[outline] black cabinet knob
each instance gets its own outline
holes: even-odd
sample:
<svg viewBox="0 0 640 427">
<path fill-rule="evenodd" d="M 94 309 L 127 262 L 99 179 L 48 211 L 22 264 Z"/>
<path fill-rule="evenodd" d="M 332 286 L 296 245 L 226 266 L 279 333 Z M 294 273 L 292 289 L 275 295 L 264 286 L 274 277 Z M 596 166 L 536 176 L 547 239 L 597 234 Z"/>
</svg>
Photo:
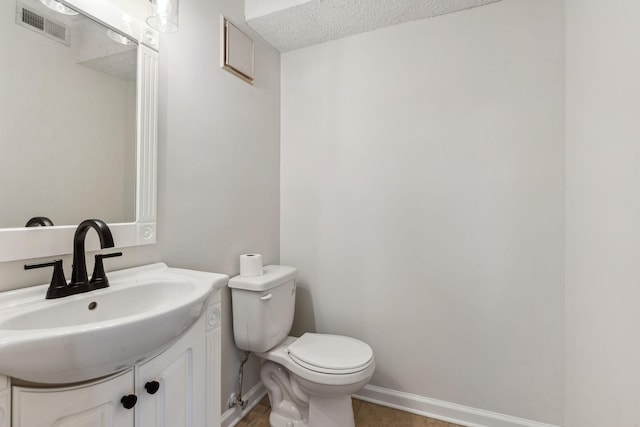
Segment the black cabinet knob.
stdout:
<svg viewBox="0 0 640 427">
<path fill-rule="evenodd" d="M 133 408 L 136 404 L 137 402 L 137 396 L 132 394 L 124 396 L 121 398 L 121 402 L 124 408 L 129 409 Z"/>
<path fill-rule="evenodd" d="M 149 381 L 151 382 L 147 382 L 144 387 L 149 394 L 154 394 L 158 391 L 160 387 L 160 383 L 157 381 Z"/>
</svg>

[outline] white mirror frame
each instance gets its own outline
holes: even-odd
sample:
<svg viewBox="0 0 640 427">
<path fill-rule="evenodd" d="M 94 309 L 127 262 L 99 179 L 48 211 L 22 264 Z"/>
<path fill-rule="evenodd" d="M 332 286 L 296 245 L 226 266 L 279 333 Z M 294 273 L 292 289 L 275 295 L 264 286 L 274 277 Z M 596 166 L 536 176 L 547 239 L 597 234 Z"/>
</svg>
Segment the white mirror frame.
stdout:
<svg viewBox="0 0 640 427">
<path fill-rule="evenodd" d="M 64 0 L 60 1 L 107 26 L 127 35 L 138 42 L 136 102 L 137 137 L 136 162 L 136 222 L 109 224 L 116 247 L 124 247 L 156 243 L 157 179 L 158 54 L 158 34 L 145 23 L 134 18 L 128 13 L 106 0 Z M 71 253 L 73 249 L 73 241 L 76 225 L 65 226 L 0 229 L 0 262 L 62 255 Z M 97 240 L 87 240 L 86 247 L 87 251 L 100 249 Z"/>
</svg>

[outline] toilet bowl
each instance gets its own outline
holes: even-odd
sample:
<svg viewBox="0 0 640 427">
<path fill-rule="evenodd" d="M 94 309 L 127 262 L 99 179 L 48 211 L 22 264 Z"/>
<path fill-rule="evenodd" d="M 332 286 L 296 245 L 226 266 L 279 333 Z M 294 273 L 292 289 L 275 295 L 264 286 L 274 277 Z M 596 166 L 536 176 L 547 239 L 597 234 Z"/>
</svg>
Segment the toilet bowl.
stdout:
<svg viewBox="0 0 640 427">
<path fill-rule="evenodd" d="M 255 354 L 264 361 L 261 370 L 261 378 L 268 390 L 272 408 L 270 423 L 272 427 L 308 426 L 313 427 L 354 427 L 351 396 L 368 383 L 375 369 L 375 364 L 372 350 L 367 344 L 353 338 L 335 335 L 306 333 L 299 338 L 290 337 L 271 351 Z M 296 407 L 298 411 L 292 412 L 292 406 Z"/>
<path fill-rule="evenodd" d="M 241 349 L 254 352 L 262 361 L 261 378 L 268 392 L 271 405 L 270 423 L 272 427 L 355 427 L 350 394 L 358 392 L 371 378 L 375 369 L 375 361 L 371 347 L 357 339 L 340 335 L 305 333 L 300 338 L 288 336 L 293 320 L 295 296 L 295 268 L 282 266 L 265 266 L 263 276 L 244 277 L 237 276 L 229 280 L 229 286 L 232 290 L 234 333 L 236 344 Z"/>
</svg>

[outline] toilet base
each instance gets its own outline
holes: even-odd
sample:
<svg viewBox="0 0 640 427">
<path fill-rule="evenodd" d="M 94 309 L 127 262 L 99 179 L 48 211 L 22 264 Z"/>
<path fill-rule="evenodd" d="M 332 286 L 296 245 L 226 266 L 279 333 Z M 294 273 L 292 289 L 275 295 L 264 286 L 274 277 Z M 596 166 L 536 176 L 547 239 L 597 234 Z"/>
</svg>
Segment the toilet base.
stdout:
<svg viewBox="0 0 640 427">
<path fill-rule="evenodd" d="M 309 407 L 309 427 L 355 427 L 352 400 L 350 394 L 336 397 L 325 397 L 311 396 Z"/>
<path fill-rule="evenodd" d="M 309 406 L 309 419 L 296 419 L 284 416 L 276 411 L 272 410 L 269 417 L 270 427 L 355 427 L 351 396 L 342 396 L 335 398 L 316 398 L 312 397 Z"/>
<path fill-rule="evenodd" d="M 308 427 L 309 425 L 306 420 L 294 420 L 290 418 L 285 417 L 279 414 L 272 411 L 270 414 L 269 419 L 270 427 Z"/>
<path fill-rule="evenodd" d="M 355 427 L 351 395 L 347 394 L 309 393 L 304 391 L 305 385 L 314 391 L 319 391 L 319 385 L 315 385 L 293 375 L 281 365 L 270 361 L 264 361 L 261 370 L 261 378 L 268 391 L 271 407 L 271 411 L 269 419 L 271 427 Z M 360 389 L 364 384 L 356 384 L 354 389 Z M 347 393 L 351 392 L 351 388 L 344 388 Z M 325 386 L 321 386 L 323 391 Z"/>
</svg>

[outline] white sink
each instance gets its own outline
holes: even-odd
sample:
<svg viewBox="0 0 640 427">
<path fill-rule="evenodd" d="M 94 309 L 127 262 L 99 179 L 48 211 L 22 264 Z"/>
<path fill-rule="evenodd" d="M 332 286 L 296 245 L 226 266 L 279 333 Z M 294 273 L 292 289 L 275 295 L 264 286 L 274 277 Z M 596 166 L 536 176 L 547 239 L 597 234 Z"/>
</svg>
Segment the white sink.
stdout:
<svg viewBox="0 0 640 427">
<path fill-rule="evenodd" d="M 45 300 L 47 285 L 0 293 L 0 374 L 38 383 L 59 384 L 83 381 L 117 372 L 158 353 L 167 347 L 193 324 L 201 314 L 206 299 L 213 290 L 226 285 L 229 279 L 225 275 L 170 268 L 161 263 L 108 273 L 110 287 L 89 292 L 51 300 Z"/>
</svg>

